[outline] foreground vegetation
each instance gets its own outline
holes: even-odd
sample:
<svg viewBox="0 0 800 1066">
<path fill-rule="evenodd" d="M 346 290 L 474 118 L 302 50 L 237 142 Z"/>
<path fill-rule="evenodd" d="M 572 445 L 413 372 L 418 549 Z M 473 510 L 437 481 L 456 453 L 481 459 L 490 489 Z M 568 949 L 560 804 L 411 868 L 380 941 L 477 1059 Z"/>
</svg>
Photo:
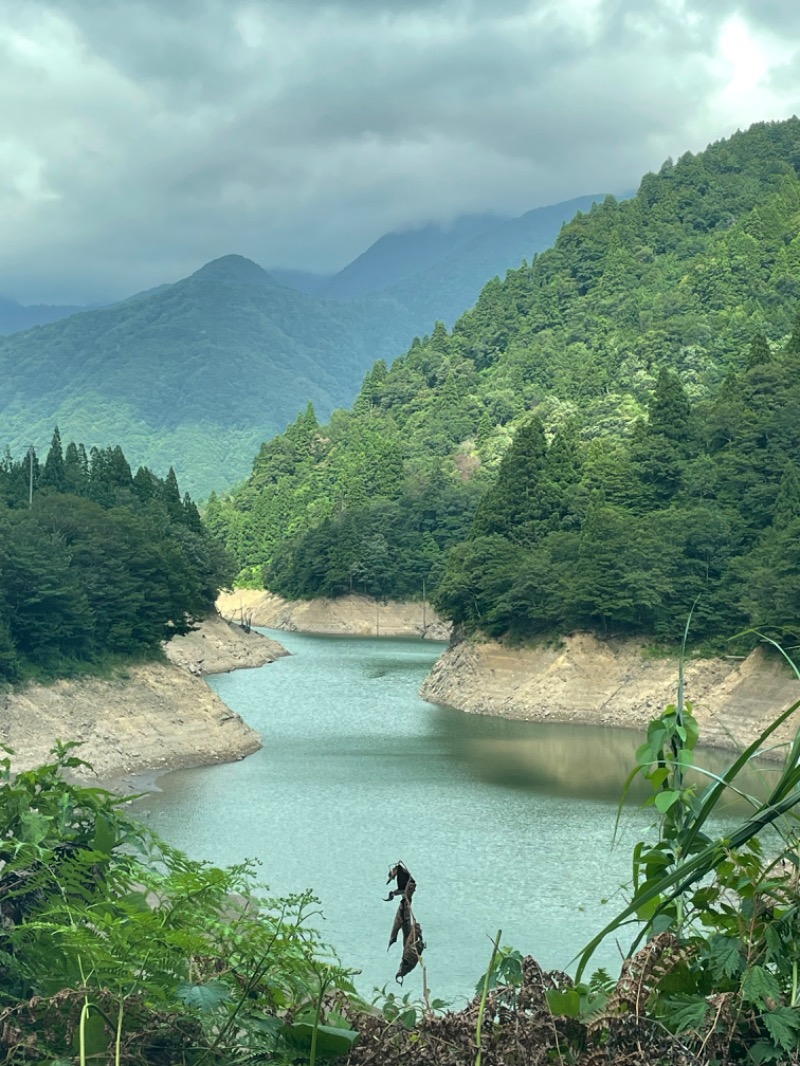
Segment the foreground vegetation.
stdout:
<svg viewBox="0 0 800 1066">
<path fill-rule="evenodd" d="M 8 757 L 2 763 L 0 818 L 0 1049 L 1 1062 L 155 1064 L 254 1062 L 293 1057 L 291 1048 L 309 1048 L 313 1037 L 320 1052 L 347 1048 L 353 1038 L 334 1007 L 339 995 L 354 996 L 347 975 L 325 953 L 309 923 L 315 902 L 309 894 L 278 900 L 259 898 L 251 865 L 222 869 L 195 862 L 169 847 L 124 812 L 122 800 L 104 791 L 66 783 L 62 773 L 84 765 L 67 746 L 59 748 L 51 765 L 13 777 Z"/>
<path fill-rule="evenodd" d="M 83 766 L 69 744 L 58 748 L 50 765 L 14 776 L 9 756 L 0 763 L 0 1059 L 4 1064 L 185 1064 L 294 1063 L 343 1056 L 349 1066 L 457 1066 L 543 1063 L 726 1066 L 742 1063 L 800 1063 L 800 905 L 797 825 L 793 812 L 800 797 L 800 736 L 761 798 L 745 793 L 739 774 L 800 706 L 788 708 L 720 777 L 693 766 L 698 726 L 679 689 L 678 701 L 652 723 L 629 780 L 640 774 L 648 779 L 659 832 L 634 846 L 631 902 L 583 949 L 574 978 L 559 972 L 543 973 L 534 960 L 502 945 L 498 933 L 486 974 L 465 1011 L 442 1011 L 442 1003 L 387 994 L 369 1008 L 313 930 L 315 900 L 308 894 L 277 900 L 262 897 L 249 864 L 223 870 L 187 859 L 128 816 L 118 796 L 66 782 L 64 773 Z M 402 864 L 392 870 L 401 900 L 391 939 L 403 928 L 404 952 L 400 975 L 417 966 L 425 943 L 409 906 L 415 883 Z M 587 977 L 594 948 L 631 925 L 632 944 L 618 980 L 601 970 Z M 718 836 L 711 822 L 731 789 L 751 805 L 750 815 Z M 709 782 L 706 788 L 688 782 L 692 767 Z"/>
</svg>

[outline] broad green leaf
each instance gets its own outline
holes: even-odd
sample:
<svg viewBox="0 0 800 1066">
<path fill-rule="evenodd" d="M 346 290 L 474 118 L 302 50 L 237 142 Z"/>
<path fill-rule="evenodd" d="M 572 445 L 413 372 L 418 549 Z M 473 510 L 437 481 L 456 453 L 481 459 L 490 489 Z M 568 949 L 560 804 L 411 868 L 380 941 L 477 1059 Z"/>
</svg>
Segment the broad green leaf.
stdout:
<svg viewBox="0 0 800 1066">
<path fill-rule="evenodd" d="M 665 814 L 680 798 L 681 792 L 669 790 L 663 790 L 655 795 L 655 805 L 658 811 Z"/>
<path fill-rule="evenodd" d="M 696 718 L 692 715 L 686 715 L 684 719 L 684 724 L 687 734 L 687 747 L 693 749 L 699 738 L 699 726 Z"/>
<path fill-rule="evenodd" d="M 800 1011 L 796 1008 L 783 1006 L 774 1009 L 762 1015 L 762 1019 L 774 1042 L 780 1046 L 787 1053 L 796 1049 L 798 1041 L 798 1030 L 800 1030 Z"/>
<path fill-rule="evenodd" d="M 665 767 L 660 767 L 648 776 L 654 788 L 660 789 L 669 776 L 669 770 Z"/>
<path fill-rule="evenodd" d="M 108 1049 L 111 1038 L 104 1025 L 103 1016 L 90 1007 L 89 1011 L 82 1024 L 83 1042 L 86 1059 L 97 1062 L 101 1061 Z M 80 1054 L 81 1042 L 81 1025 L 75 1027 L 73 1039 L 73 1048 L 76 1054 Z"/>
<path fill-rule="evenodd" d="M 547 1002 L 552 1014 L 563 1017 L 578 1018 L 580 1014 L 580 1006 L 581 998 L 578 989 L 573 989 L 563 992 L 551 989 L 546 991 Z"/>
<path fill-rule="evenodd" d="M 24 842 L 37 845 L 46 839 L 51 825 L 51 819 L 41 813 L 29 810 L 22 813 L 20 817 L 21 838 Z"/>
<path fill-rule="evenodd" d="M 653 916 L 655 912 L 660 905 L 662 897 L 656 896 L 645 903 L 637 912 L 637 917 L 642 921 L 649 921 Z"/>
<path fill-rule="evenodd" d="M 198 984 L 187 982 L 180 983 L 177 989 L 177 998 L 187 1006 L 198 1010 L 205 1014 L 217 1009 L 232 998 L 229 988 L 223 983 L 218 981 L 210 981 L 204 984 Z"/>
<path fill-rule="evenodd" d="M 101 813 L 97 816 L 95 824 L 95 830 L 92 848 L 95 851 L 107 856 L 111 855 L 112 850 L 117 843 L 116 834 L 114 829 L 110 820 Z"/>
<path fill-rule="evenodd" d="M 743 997 L 749 1002 L 763 1007 L 767 1005 L 767 1001 L 773 1002 L 780 999 L 780 988 L 774 975 L 760 965 L 754 965 L 745 972 L 741 985 Z"/>
<path fill-rule="evenodd" d="M 267 1035 L 277 1038 L 284 1024 L 283 1020 L 272 1015 L 248 1013 L 249 1014 L 239 1016 L 243 1021 L 246 1017 L 247 1026 Z"/>
<path fill-rule="evenodd" d="M 723 976 L 730 978 L 736 975 L 741 969 L 743 964 L 742 949 L 742 943 L 738 938 L 728 937 L 719 935 L 712 937 L 709 947 L 709 961 L 716 980 Z"/>
<path fill-rule="evenodd" d="M 702 1026 L 709 1008 L 707 1001 L 703 997 L 688 995 L 677 995 L 665 999 L 663 1003 L 663 1017 L 668 1028 L 674 1032 L 697 1031 Z"/>
<path fill-rule="evenodd" d="M 317 1025 L 316 1050 L 319 1055 L 339 1055 L 347 1053 L 356 1041 L 359 1034 L 354 1030 L 332 1027 L 325 1025 Z M 282 1027 L 281 1033 L 287 1041 L 295 1046 L 306 1048 L 310 1048 L 315 1028 L 312 1022 L 296 1022 L 292 1025 L 287 1024 Z"/>
<path fill-rule="evenodd" d="M 635 754 L 635 760 L 639 767 L 645 767 L 657 761 L 658 757 L 656 752 L 648 742 L 641 745 L 637 750 Z"/>
<path fill-rule="evenodd" d="M 759 1040 L 748 1049 L 748 1055 L 750 1060 L 758 1066 L 764 1063 L 779 1063 L 785 1054 L 771 1042 L 766 1040 Z"/>
</svg>

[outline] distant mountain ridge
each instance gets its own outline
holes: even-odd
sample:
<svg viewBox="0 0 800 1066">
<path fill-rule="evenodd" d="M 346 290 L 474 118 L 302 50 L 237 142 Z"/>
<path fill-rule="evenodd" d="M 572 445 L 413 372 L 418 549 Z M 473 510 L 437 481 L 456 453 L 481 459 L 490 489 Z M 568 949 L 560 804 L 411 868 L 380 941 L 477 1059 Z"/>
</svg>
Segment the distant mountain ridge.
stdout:
<svg viewBox="0 0 800 1066">
<path fill-rule="evenodd" d="M 61 319 L 84 310 L 82 306 L 36 305 L 26 306 L 4 296 L 0 296 L 0 334 L 6 335 L 25 330 Z"/>
<path fill-rule="evenodd" d="M 158 286 L 107 307 L 86 311 L 0 340 L 0 448 L 8 444 L 15 455 L 32 441 L 44 448 L 56 422 L 65 437 L 103 446 L 109 440 L 119 441 L 132 464 L 144 464 L 163 474 L 172 464 L 182 484 L 198 499 L 244 478 L 261 443 L 282 430 L 310 401 L 323 419 L 354 399 L 366 371 L 378 358 L 389 361 L 406 349 L 415 335 L 430 333 L 437 319 L 450 320 L 472 303 L 493 273 L 501 273 L 548 246 L 579 205 L 590 205 L 595 196 L 531 212 L 519 219 L 482 228 L 489 215 L 458 223 L 449 236 L 428 232 L 412 255 L 406 234 L 361 257 L 360 269 L 344 279 L 355 290 L 366 283 L 365 262 L 374 261 L 373 282 L 383 287 L 352 299 L 336 300 L 288 287 L 252 261 L 236 254 L 219 257 L 175 284 Z M 440 276 L 435 264 L 393 286 L 382 285 L 387 278 L 442 253 Z M 385 251 L 393 246 L 405 248 L 404 261 L 392 268 Z M 453 239 L 472 234 L 452 250 Z"/>
<path fill-rule="evenodd" d="M 514 269 L 552 245 L 562 226 L 580 212 L 589 212 L 593 204 L 603 201 L 604 195 L 596 194 L 576 198 L 550 206 L 533 209 L 519 217 L 503 221 L 486 228 L 450 252 L 441 260 L 390 289 L 391 294 L 424 320 L 441 320 L 449 327 L 475 303 L 484 284 L 495 276 L 503 277 L 509 269 Z"/>
<path fill-rule="evenodd" d="M 459 247 L 506 222 L 503 216 L 487 214 L 460 216 L 447 226 L 431 223 L 422 227 L 385 234 L 317 290 L 319 295 L 339 300 L 355 299 L 396 285 L 421 272 L 429 269 L 452 253 Z"/>
<path fill-rule="evenodd" d="M 330 273 L 317 273 L 303 270 L 275 267 L 269 267 L 268 272 L 278 283 L 308 294 L 317 293 L 321 286 L 327 282 L 334 276 Z"/>
</svg>

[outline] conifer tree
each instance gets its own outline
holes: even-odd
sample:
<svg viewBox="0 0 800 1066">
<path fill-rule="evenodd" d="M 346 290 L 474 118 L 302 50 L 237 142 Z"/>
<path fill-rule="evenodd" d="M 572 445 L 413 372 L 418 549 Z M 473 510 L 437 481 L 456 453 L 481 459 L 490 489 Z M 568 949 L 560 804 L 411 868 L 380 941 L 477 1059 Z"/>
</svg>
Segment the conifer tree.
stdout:
<svg viewBox="0 0 800 1066">
<path fill-rule="evenodd" d="M 501 462 L 496 481 L 479 505 L 473 525 L 472 537 L 499 534 L 520 542 L 530 539 L 535 533 L 536 525 L 548 516 L 546 495 L 543 491 L 542 479 L 547 452 L 547 446 L 544 426 L 540 418 L 535 415 L 519 428 L 509 449 Z"/>
<path fill-rule="evenodd" d="M 751 342 L 747 357 L 746 365 L 747 369 L 751 369 L 756 366 L 767 364 L 772 360 L 772 353 L 765 335 L 763 331 L 759 331 L 754 337 Z"/>
<path fill-rule="evenodd" d="M 78 446 L 73 442 L 69 442 L 65 450 L 64 461 L 65 492 L 81 496 L 86 494 L 88 488 L 89 476 L 87 456 L 83 445 Z"/>
<path fill-rule="evenodd" d="M 42 489 L 47 488 L 57 492 L 65 492 L 67 487 L 67 480 L 61 439 L 59 429 L 56 425 L 53 435 L 51 445 L 39 478 L 38 487 Z"/>
</svg>

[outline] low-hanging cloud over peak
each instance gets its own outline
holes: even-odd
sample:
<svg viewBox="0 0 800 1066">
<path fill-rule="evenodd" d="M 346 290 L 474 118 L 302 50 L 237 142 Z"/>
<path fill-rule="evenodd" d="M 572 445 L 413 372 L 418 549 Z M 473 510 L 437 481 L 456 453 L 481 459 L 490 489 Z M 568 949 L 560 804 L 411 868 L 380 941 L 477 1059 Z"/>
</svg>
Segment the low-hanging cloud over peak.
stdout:
<svg viewBox="0 0 800 1066">
<path fill-rule="evenodd" d="M 541 0 L 297 0 L 175 2 L 94 0 L 0 0 L 0 104 L 4 118 L 0 202 L 7 229 L 0 256 L 0 290 L 26 302 L 107 299 L 186 274 L 207 260 L 234 250 L 265 264 L 326 270 L 338 268 L 384 231 L 487 209 L 513 213 L 590 191 L 629 189 L 644 171 L 759 119 L 783 118 L 800 108 L 800 92 L 792 75 L 800 11 L 794 0 Z"/>
</svg>

